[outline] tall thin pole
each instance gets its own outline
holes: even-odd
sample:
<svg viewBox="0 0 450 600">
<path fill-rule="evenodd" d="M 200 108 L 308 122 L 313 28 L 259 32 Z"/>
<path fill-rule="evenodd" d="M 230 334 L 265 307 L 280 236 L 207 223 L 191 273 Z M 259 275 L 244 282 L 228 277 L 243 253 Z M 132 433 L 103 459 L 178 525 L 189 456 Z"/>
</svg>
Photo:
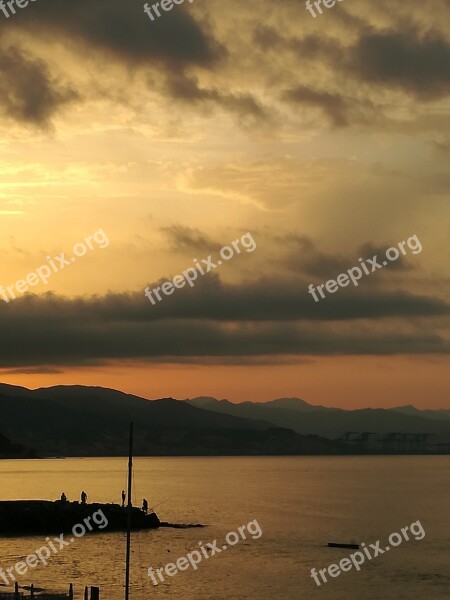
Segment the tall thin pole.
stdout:
<svg viewBox="0 0 450 600">
<path fill-rule="evenodd" d="M 126 553 L 126 563 L 125 586 L 125 600 L 129 600 L 130 565 L 131 547 L 131 515 L 132 503 L 131 499 L 132 495 L 132 474 L 133 452 L 133 422 L 130 423 L 129 444 L 128 476 L 128 491 L 127 514 L 127 530 Z"/>
</svg>

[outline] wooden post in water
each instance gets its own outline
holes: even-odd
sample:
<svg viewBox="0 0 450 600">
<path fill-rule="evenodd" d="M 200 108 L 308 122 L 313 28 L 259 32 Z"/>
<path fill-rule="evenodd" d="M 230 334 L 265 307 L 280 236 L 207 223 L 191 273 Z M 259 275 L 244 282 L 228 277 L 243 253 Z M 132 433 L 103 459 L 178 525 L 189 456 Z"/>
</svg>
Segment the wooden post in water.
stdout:
<svg viewBox="0 0 450 600">
<path fill-rule="evenodd" d="M 30 595 L 33 599 L 34 595 L 34 584 L 31 584 L 30 589 Z"/>
<path fill-rule="evenodd" d="M 84 600 L 89 600 L 88 595 L 88 588 L 86 585 L 84 595 Z"/>
<path fill-rule="evenodd" d="M 19 588 L 18 583 L 16 580 L 14 587 L 14 594 L 15 598 L 19 598 Z"/>
<path fill-rule="evenodd" d="M 73 584 L 71 582 L 69 585 L 69 592 L 68 594 L 69 600 L 73 600 L 74 596 L 73 588 Z"/>
<path fill-rule="evenodd" d="M 132 490 L 132 477 L 133 445 L 133 422 L 130 423 L 129 442 L 128 478 L 128 492 L 127 515 L 127 529 L 126 552 L 126 562 L 125 585 L 125 600 L 129 600 L 130 567 L 131 545 L 131 514 L 132 504 L 131 500 Z"/>
</svg>

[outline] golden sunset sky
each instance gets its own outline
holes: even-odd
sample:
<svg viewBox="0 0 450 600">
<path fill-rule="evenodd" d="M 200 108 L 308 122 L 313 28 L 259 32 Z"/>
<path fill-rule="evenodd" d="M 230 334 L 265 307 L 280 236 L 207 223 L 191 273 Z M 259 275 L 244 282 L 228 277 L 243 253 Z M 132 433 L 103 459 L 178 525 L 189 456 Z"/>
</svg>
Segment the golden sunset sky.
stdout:
<svg viewBox="0 0 450 600">
<path fill-rule="evenodd" d="M 110 244 L 95 248 L 14 300 L 0 300 L 1 381 L 31 387 L 65 384 L 102 385 L 151 398 L 208 395 L 237 402 L 297 395 L 310 403 L 351 408 L 413 404 L 421 408 L 448 407 L 449 338 L 450 128 L 450 2 L 446 0 L 344 0 L 314 19 L 300 0 L 268 1 L 198 0 L 175 7 L 152 23 L 139 0 L 37 0 L 8 18 L 0 12 L 0 284 L 6 289 L 63 252 L 70 258 L 73 246 L 102 228 Z M 416 234 L 423 250 L 403 258 L 316 303 L 308 292 L 308 284 L 319 285 Z M 250 231 L 257 248 L 239 255 L 153 306 L 143 292 L 170 279 Z"/>
</svg>

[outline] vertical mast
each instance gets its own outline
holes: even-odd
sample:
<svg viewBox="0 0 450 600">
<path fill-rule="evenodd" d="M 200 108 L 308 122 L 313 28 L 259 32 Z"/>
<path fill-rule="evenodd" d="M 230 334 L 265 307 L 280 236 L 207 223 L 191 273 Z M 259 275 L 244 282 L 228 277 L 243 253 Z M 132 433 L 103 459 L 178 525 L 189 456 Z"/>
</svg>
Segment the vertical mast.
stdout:
<svg viewBox="0 0 450 600">
<path fill-rule="evenodd" d="M 132 472 L 133 450 L 133 422 L 130 423 L 129 442 L 128 476 L 127 521 L 126 557 L 125 591 L 125 600 L 129 600 L 130 565 L 131 547 L 131 514 L 132 504 L 131 500 L 132 494 Z"/>
</svg>

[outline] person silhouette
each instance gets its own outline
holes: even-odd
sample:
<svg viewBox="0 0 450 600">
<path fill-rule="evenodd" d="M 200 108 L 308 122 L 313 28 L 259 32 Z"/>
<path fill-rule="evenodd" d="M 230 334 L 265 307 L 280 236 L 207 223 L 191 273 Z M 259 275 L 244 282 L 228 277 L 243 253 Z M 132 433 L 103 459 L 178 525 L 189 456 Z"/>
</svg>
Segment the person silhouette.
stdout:
<svg viewBox="0 0 450 600">
<path fill-rule="evenodd" d="M 145 499 L 143 499 L 142 507 L 142 511 L 146 514 L 148 513 L 148 501 Z"/>
<path fill-rule="evenodd" d="M 87 502 L 87 495 L 85 491 L 82 491 L 81 494 L 81 502 L 82 504 L 86 504 Z"/>
<path fill-rule="evenodd" d="M 124 507 L 125 506 L 126 494 L 124 490 L 123 489 L 121 494 L 122 500 L 122 507 Z"/>
<path fill-rule="evenodd" d="M 60 502 L 67 502 L 67 498 L 64 492 L 62 492 L 60 500 L 62 501 Z"/>
</svg>

